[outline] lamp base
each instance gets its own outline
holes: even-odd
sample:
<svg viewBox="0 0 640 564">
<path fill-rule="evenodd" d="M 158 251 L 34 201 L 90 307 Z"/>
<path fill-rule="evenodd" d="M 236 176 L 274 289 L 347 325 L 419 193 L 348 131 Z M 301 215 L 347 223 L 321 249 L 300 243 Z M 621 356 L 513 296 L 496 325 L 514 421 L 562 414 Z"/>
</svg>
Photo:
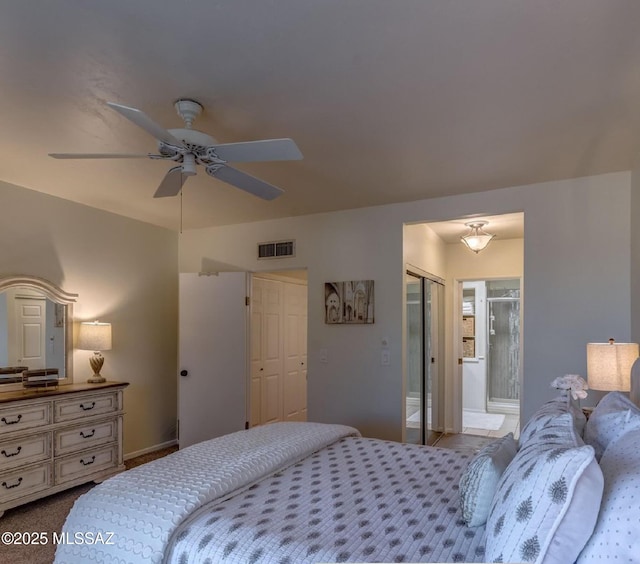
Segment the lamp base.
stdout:
<svg viewBox="0 0 640 564">
<path fill-rule="evenodd" d="M 96 351 L 93 356 L 89 358 L 90 365 L 94 373 L 92 377 L 87 380 L 88 383 L 102 383 L 107 380 L 102 376 L 101 377 L 100 371 L 104 363 L 104 358 L 100 352 Z"/>
<path fill-rule="evenodd" d="M 88 383 L 102 383 L 106 382 L 106 379 L 100 375 L 98 374 L 99 375 L 95 375 L 87 380 Z"/>
</svg>

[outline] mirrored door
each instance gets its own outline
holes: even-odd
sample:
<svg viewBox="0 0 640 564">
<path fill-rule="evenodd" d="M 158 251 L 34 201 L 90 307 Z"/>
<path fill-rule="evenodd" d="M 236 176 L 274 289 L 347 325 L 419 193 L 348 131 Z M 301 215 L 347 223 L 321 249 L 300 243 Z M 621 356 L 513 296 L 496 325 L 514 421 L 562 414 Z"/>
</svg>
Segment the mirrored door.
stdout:
<svg viewBox="0 0 640 564">
<path fill-rule="evenodd" d="M 444 287 L 440 282 L 412 271 L 407 271 L 405 278 L 406 306 L 406 400 L 405 442 L 417 444 L 433 444 L 443 428 L 442 419 L 442 379 L 444 352 L 443 310 L 444 306 Z"/>
</svg>

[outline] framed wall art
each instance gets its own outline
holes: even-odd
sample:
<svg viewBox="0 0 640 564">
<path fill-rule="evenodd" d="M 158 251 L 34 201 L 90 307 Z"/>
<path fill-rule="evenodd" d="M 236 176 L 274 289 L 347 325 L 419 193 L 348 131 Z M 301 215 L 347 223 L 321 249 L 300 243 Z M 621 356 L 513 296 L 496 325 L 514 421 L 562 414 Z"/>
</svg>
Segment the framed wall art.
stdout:
<svg viewBox="0 0 640 564">
<path fill-rule="evenodd" d="M 326 282 L 324 287 L 325 309 L 325 324 L 374 324 L 374 280 L 360 280 L 358 281 L 336 282 Z"/>
</svg>

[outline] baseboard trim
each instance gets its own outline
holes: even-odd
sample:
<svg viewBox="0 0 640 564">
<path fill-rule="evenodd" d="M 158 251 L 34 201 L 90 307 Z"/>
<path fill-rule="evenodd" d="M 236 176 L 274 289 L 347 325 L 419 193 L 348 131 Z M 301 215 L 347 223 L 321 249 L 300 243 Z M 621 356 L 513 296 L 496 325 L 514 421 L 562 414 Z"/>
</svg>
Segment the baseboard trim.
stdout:
<svg viewBox="0 0 640 564">
<path fill-rule="evenodd" d="M 135 458 L 139 456 L 148 454 L 162 449 L 171 447 L 177 445 L 178 443 L 177 439 L 173 439 L 173 440 L 162 443 L 143 449 L 129 453 L 124 455 L 124 460 L 129 460 Z"/>
<path fill-rule="evenodd" d="M 501 402 L 489 401 L 487 404 L 487 412 L 492 413 L 497 413 L 519 415 L 520 409 L 519 403 L 513 403 Z"/>
</svg>

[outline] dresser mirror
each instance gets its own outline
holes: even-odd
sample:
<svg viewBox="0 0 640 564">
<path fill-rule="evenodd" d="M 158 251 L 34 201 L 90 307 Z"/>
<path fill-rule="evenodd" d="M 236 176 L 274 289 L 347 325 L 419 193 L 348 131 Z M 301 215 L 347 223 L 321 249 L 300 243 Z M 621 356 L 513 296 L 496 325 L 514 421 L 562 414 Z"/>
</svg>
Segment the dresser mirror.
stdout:
<svg viewBox="0 0 640 564">
<path fill-rule="evenodd" d="M 73 323 L 72 305 L 76 300 L 77 295 L 68 293 L 45 279 L 27 276 L 0 277 L 0 392 L 21 388 L 23 370 L 57 370 L 59 383 L 70 383 L 72 379 Z"/>
</svg>

